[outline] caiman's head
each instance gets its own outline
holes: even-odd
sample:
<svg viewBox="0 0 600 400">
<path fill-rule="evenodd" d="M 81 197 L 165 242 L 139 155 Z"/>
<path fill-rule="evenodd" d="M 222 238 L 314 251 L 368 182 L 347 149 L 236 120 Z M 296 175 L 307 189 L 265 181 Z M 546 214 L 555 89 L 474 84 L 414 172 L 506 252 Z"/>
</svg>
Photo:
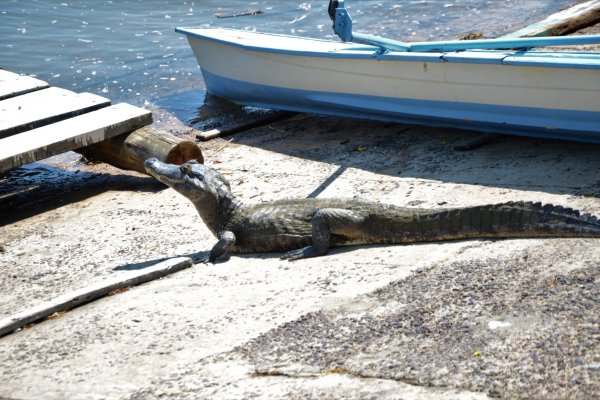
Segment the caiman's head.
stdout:
<svg viewBox="0 0 600 400">
<path fill-rule="evenodd" d="M 233 198 L 228 181 L 222 176 L 220 172 L 209 166 L 201 164 L 193 160 L 180 165 L 168 164 L 162 162 L 156 159 L 152 158 L 145 161 L 145 168 L 148 173 L 156 179 L 172 188 L 190 200 L 194 204 L 205 221 L 209 226 L 213 223 L 220 206 L 224 203 L 229 203 Z"/>
</svg>

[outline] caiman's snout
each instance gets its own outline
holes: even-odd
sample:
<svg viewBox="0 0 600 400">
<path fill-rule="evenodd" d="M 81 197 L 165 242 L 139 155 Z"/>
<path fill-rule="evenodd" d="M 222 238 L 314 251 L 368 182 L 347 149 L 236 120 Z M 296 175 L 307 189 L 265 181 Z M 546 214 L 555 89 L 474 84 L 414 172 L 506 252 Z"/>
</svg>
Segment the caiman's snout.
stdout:
<svg viewBox="0 0 600 400">
<path fill-rule="evenodd" d="M 144 166 L 147 172 L 151 174 L 159 172 L 165 164 L 159 161 L 158 159 L 154 158 L 149 158 L 144 162 Z"/>
<path fill-rule="evenodd" d="M 161 182 L 169 186 L 188 198 L 193 201 L 203 194 L 206 190 L 204 179 L 206 172 L 211 168 L 194 161 L 189 161 L 181 165 L 164 163 L 154 158 L 150 158 L 145 161 L 144 165 L 147 172 L 152 176 Z"/>
<path fill-rule="evenodd" d="M 156 170 L 155 164 L 159 162 L 156 158 L 149 158 L 144 162 L 144 166 L 146 170 L 150 175 L 154 176 L 153 172 Z"/>
<path fill-rule="evenodd" d="M 171 164 L 167 164 L 162 162 L 155 158 L 151 158 L 144 161 L 144 166 L 146 170 L 150 175 L 164 183 L 170 185 L 166 180 L 175 180 L 181 176 L 181 173 L 178 166 Z"/>
<path fill-rule="evenodd" d="M 159 161 L 155 158 L 150 158 L 146 160 L 145 159 L 144 165 L 147 171 L 149 172 L 148 169 L 152 167 L 156 161 L 157 162 Z"/>
</svg>

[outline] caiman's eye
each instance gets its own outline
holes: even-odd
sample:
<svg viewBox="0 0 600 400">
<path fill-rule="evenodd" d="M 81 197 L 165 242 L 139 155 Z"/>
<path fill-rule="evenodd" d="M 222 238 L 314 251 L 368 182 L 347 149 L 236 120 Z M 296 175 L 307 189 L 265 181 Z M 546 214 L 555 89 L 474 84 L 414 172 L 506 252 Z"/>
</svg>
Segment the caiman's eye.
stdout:
<svg viewBox="0 0 600 400">
<path fill-rule="evenodd" d="M 180 166 L 180 170 L 183 174 L 190 175 L 192 172 L 192 167 L 189 165 L 185 164 Z"/>
</svg>

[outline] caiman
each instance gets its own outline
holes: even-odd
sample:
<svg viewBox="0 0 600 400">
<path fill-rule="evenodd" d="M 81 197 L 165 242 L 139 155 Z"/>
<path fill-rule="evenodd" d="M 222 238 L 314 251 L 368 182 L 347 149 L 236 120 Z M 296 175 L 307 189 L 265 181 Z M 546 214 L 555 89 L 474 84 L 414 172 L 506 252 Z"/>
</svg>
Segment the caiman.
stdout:
<svg viewBox="0 0 600 400">
<path fill-rule="evenodd" d="M 208 261 L 213 262 L 229 251 L 244 253 L 257 252 L 286 252 L 282 259 L 293 260 L 327 254 L 330 247 L 366 244 L 395 244 L 479 238 L 600 237 L 600 222 L 597 217 L 589 214 L 581 215 L 579 211 L 554 205 L 529 202 L 509 202 L 460 208 L 438 209 L 406 208 L 393 205 L 354 199 L 322 198 L 288 199 L 265 203 L 245 204 L 233 194 L 227 180 L 214 168 L 191 161 L 181 165 L 166 164 L 154 159 L 147 159 L 144 165 L 149 174 L 186 197 L 193 203 L 204 222 L 218 240 L 210 252 Z"/>
</svg>

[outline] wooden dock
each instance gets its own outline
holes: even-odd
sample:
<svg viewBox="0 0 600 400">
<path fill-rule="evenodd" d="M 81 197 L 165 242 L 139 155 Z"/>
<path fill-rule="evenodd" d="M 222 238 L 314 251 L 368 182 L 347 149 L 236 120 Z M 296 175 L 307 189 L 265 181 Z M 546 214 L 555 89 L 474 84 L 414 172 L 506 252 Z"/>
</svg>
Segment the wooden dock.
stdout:
<svg viewBox="0 0 600 400">
<path fill-rule="evenodd" d="M 77 93 L 67 90 L 49 86 L 46 82 L 27 76 L 23 76 L 0 69 L 0 174 L 19 166 L 71 150 L 75 150 L 113 137 L 127 133 L 152 123 L 152 112 L 123 102 L 112 106 L 109 99 L 90 93 Z"/>
</svg>

